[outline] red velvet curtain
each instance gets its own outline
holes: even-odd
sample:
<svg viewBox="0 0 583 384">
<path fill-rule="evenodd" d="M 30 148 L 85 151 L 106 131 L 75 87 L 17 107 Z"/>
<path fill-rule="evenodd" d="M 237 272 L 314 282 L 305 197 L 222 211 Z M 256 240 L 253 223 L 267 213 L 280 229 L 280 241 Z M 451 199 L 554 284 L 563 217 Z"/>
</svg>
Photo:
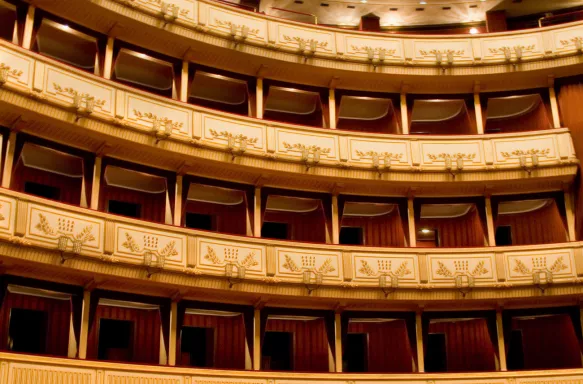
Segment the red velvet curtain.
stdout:
<svg viewBox="0 0 583 384">
<path fill-rule="evenodd" d="M 446 338 L 447 366 L 447 371 L 493 371 L 496 369 L 495 358 L 495 349 L 490 336 L 486 318 L 468 320 L 433 322 L 429 324 L 429 333 L 444 333 Z"/>
<path fill-rule="evenodd" d="M 19 160 L 15 167 L 11 184 L 11 189 L 20 192 L 24 192 L 26 182 L 32 182 L 58 188 L 60 192 L 59 202 L 75 205 L 80 205 L 82 178 L 77 178 L 69 177 L 24 166 L 23 162 Z"/>
<path fill-rule="evenodd" d="M 486 120 L 487 116 L 487 108 L 484 112 L 485 125 L 484 128 L 486 132 L 495 131 L 500 131 L 500 133 L 525 132 L 550 129 L 552 126 L 547 114 L 547 110 L 544 104 L 542 102 L 537 108 L 525 115 L 517 117 L 504 119 Z"/>
<path fill-rule="evenodd" d="M 273 222 L 286 223 L 288 226 L 288 240 L 326 243 L 326 220 L 322 207 L 314 211 L 306 213 L 275 211 L 265 211 L 263 219 L 263 222 Z"/>
<path fill-rule="evenodd" d="M 158 223 L 165 223 L 166 192 L 154 194 L 137 191 L 123 188 L 108 186 L 103 181 L 100 194 L 100 210 L 107 211 L 109 200 L 115 200 L 140 205 L 141 219 Z"/>
<path fill-rule="evenodd" d="M 461 217 L 437 219 L 420 219 L 416 228 L 422 228 L 437 229 L 441 247 L 477 247 L 484 246 L 485 240 L 483 227 L 477 209 L 474 207 L 465 215 Z M 423 243 L 418 241 L 418 244 Z"/>
<path fill-rule="evenodd" d="M 524 319 L 518 318 L 512 319 L 512 330 L 522 330 L 522 336 L 524 360 L 524 369 L 546 369 L 579 368 L 582 366 L 579 342 L 570 316 L 562 314 L 558 315 L 528 318 Z"/>
<path fill-rule="evenodd" d="M 407 329 L 405 320 L 396 320 L 384 322 L 350 322 L 348 326 L 348 333 L 364 333 L 368 334 L 368 372 L 383 372 L 398 373 L 413 372 L 413 355 Z"/>
<path fill-rule="evenodd" d="M 501 215 L 497 215 L 496 222 L 496 227 L 501 226 L 510 226 L 512 233 L 512 245 L 519 245 L 541 244 L 552 243 L 559 243 L 568 241 L 567 234 L 563 220 L 559 212 L 556 202 L 554 202 L 542 208 L 535 211 L 517 214 Z"/>
<path fill-rule="evenodd" d="M 99 329 L 99 323 L 101 319 L 109 319 L 130 321 L 133 322 L 133 344 L 131 358 L 131 362 L 154 364 L 159 364 L 160 348 L 161 316 L 159 310 L 149 310 L 103 305 L 98 305 L 96 311 L 94 319 L 94 323 L 90 330 L 88 338 L 88 358 L 93 359 L 98 359 Z"/>
<path fill-rule="evenodd" d="M 580 105 L 583 105 L 583 77 L 577 77 L 572 80 L 568 80 L 562 83 L 559 89 L 558 96 L 558 102 L 562 122 L 562 126 L 569 128 L 573 141 L 575 152 L 579 160 L 582 160 L 583 150 L 583 110 Z M 583 230 L 583 185 L 581 182 L 581 175 L 576 181 L 576 210 L 575 219 L 576 223 L 577 239 L 581 239 Z"/>
<path fill-rule="evenodd" d="M 245 349 L 246 345 L 245 334 L 245 328 L 243 315 L 227 317 L 225 316 L 217 316 L 184 314 L 183 327 L 191 327 L 210 328 L 214 329 L 215 338 L 214 355 L 214 368 L 229 369 L 245 369 Z M 180 338 L 177 343 L 177 356 L 180 356 L 181 346 Z"/>
<path fill-rule="evenodd" d="M 319 319 L 305 321 L 301 320 L 290 320 L 268 319 L 266 327 L 266 331 L 292 332 L 294 334 L 293 341 L 293 352 L 294 350 L 293 363 L 294 371 L 302 371 L 325 372 L 329 372 L 329 346 L 324 319 L 318 318 Z"/>
<path fill-rule="evenodd" d="M 187 212 L 214 216 L 216 220 L 216 230 L 217 232 L 241 235 L 246 235 L 247 228 L 246 224 L 247 216 L 247 206 L 246 202 L 236 205 L 226 205 L 200 202 L 196 201 L 187 201 L 185 208 Z"/>
<path fill-rule="evenodd" d="M 466 100 L 466 109 L 461 113 L 452 119 L 444 121 L 426 122 L 410 122 L 410 133 L 412 134 L 421 133 L 439 135 L 447 135 L 452 134 L 461 135 L 476 134 L 477 132 L 474 109 L 473 104 Z M 412 117 L 413 102 L 408 103 L 408 115 Z"/>
<path fill-rule="evenodd" d="M 341 226 L 363 227 L 364 245 L 368 246 L 391 247 L 405 247 L 405 234 L 403 229 L 402 220 L 397 208 L 394 211 L 388 214 L 380 216 L 364 217 L 342 217 Z"/>
<path fill-rule="evenodd" d="M 71 300 L 60 300 L 35 296 L 10 293 L 7 293 L 0 311 L 0 320 L 2 323 L 0 330 L 0 350 L 8 350 L 10 318 L 11 309 L 15 308 L 42 311 L 47 312 L 46 353 L 50 355 L 66 357 L 68 355 L 69 335 L 71 320 Z"/>
</svg>

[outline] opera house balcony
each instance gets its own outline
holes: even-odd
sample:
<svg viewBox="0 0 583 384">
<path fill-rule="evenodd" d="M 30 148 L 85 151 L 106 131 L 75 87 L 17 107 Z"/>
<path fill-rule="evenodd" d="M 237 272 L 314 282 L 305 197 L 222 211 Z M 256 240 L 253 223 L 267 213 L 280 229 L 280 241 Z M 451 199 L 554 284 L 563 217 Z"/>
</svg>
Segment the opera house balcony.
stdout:
<svg viewBox="0 0 583 384">
<path fill-rule="evenodd" d="M 583 190 L 580 171 L 583 136 L 583 21 L 583 2 L 412 1 L 154 0 L 0 0 L 0 384 L 262 384 L 345 383 L 570 384 L 583 382 Z"/>
</svg>

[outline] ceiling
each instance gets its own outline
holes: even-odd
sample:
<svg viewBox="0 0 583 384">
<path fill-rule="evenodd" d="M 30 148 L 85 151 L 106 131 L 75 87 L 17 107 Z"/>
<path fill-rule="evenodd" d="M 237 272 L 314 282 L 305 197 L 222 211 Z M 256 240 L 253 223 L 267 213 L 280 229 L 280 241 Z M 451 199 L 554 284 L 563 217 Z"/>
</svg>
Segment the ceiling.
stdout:
<svg viewBox="0 0 583 384">
<path fill-rule="evenodd" d="M 273 16 L 305 22 L 313 22 L 314 17 L 309 14 L 317 16 L 318 24 L 352 27 L 358 26 L 361 16 L 372 13 L 380 17 L 381 27 L 398 26 L 416 26 L 453 24 L 483 22 L 486 18 L 486 12 L 492 10 L 506 10 L 507 17 L 515 17 L 575 7 L 583 5 L 583 1 L 576 0 L 451 0 L 303 0 L 261 0 L 259 10 Z M 273 8 L 280 8 L 288 11 L 279 11 Z M 308 15 L 296 14 L 292 12 L 300 12 Z"/>
</svg>

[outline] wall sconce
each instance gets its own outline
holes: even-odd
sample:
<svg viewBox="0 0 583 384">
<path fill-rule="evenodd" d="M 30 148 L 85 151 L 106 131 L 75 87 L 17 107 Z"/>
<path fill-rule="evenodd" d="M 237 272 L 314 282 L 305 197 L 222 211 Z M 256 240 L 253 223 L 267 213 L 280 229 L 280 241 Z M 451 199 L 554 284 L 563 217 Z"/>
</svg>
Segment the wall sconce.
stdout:
<svg viewBox="0 0 583 384">
<path fill-rule="evenodd" d="M 533 280 L 533 284 L 544 294 L 545 291 L 553 281 L 553 275 L 551 271 L 545 270 L 543 271 L 539 270 L 533 272 L 532 275 Z M 541 274 L 544 278 L 544 281 L 541 280 Z"/>
<path fill-rule="evenodd" d="M 164 26 L 175 21 L 178 17 L 179 7 L 173 4 L 166 3 L 162 1 L 160 5 L 161 9 L 161 14 L 162 18 L 164 21 Z"/>
<path fill-rule="evenodd" d="M 518 61 L 520 61 L 522 59 L 523 55 L 523 48 L 520 46 L 515 46 L 514 49 L 515 54 Z"/>
<path fill-rule="evenodd" d="M 456 174 L 462 171 L 464 167 L 463 162 L 463 158 L 461 157 L 456 157 L 455 160 L 455 169 L 454 171 L 453 162 L 451 156 L 448 156 L 444 158 L 445 164 L 445 169 L 455 178 Z"/>
<path fill-rule="evenodd" d="M 166 119 L 154 119 L 153 122 L 151 132 L 156 138 L 155 144 L 159 144 L 159 141 L 167 139 L 172 133 L 173 127 L 173 121 Z"/>
<path fill-rule="evenodd" d="M 509 47 L 504 47 L 500 49 L 502 49 L 505 57 L 505 60 L 509 62 L 510 60 L 511 62 L 512 55 L 511 51 Z"/>
<path fill-rule="evenodd" d="M 389 294 L 395 292 L 398 287 L 398 277 L 394 275 L 391 274 L 389 279 L 387 279 L 387 275 L 382 273 L 379 277 L 379 286 L 384 294 L 386 299 L 387 298 Z"/>
<path fill-rule="evenodd" d="M 302 150 L 301 161 L 305 164 L 306 168 L 306 172 L 307 171 L 312 167 L 316 165 L 320 162 L 321 156 L 321 151 L 320 149 L 316 149 L 312 151 L 308 148 L 303 148 Z"/>
<path fill-rule="evenodd" d="M 73 107 L 76 113 L 76 117 L 75 122 L 78 122 L 81 118 L 86 117 L 92 114 L 94 110 L 95 106 L 95 97 L 76 93 L 73 96 Z"/>
<path fill-rule="evenodd" d="M 237 156 L 241 156 L 246 151 L 247 147 L 247 138 L 244 137 L 239 139 L 233 136 L 229 136 L 228 139 L 228 149 L 232 156 L 232 161 L 234 161 Z"/>
<path fill-rule="evenodd" d="M 162 270 L 165 264 L 165 256 L 154 251 L 146 250 L 144 253 L 144 259 L 143 263 L 146 268 L 147 272 L 147 278 L 150 278 L 153 274 L 158 273 Z"/>
<path fill-rule="evenodd" d="M 10 67 L 0 64 L 0 86 L 2 86 L 7 83 L 9 74 Z"/>
<path fill-rule="evenodd" d="M 385 156 L 381 158 L 378 154 L 373 154 L 372 157 L 372 165 L 377 171 L 380 177 L 385 170 L 390 169 L 392 160 L 391 157 Z"/>
<path fill-rule="evenodd" d="M 323 274 L 315 272 L 314 270 L 304 270 L 303 273 L 303 282 L 305 286 L 308 291 L 308 295 L 311 295 L 312 292 L 317 289 L 322 285 L 323 279 Z M 312 278 L 312 274 L 314 274 L 316 278 L 312 279 Z"/>
<path fill-rule="evenodd" d="M 442 52 L 438 51 L 435 53 L 436 57 L 436 62 L 439 66 L 441 64 L 443 60 L 443 56 Z"/>
<path fill-rule="evenodd" d="M 454 61 L 454 52 L 450 51 L 448 51 L 446 57 L 447 55 L 447 61 L 449 65 L 452 65 Z"/>
<path fill-rule="evenodd" d="M 378 59 L 375 60 L 375 49 L 371 48 L 372 47 L 368 47 L 366 48 L 367 56 L 368 60 L 372 63 L 375 69 L 378 64 L 382 64 L 385 61 L 386 57 L 386 50 L 382 48 L 377 48 L 378 50 Z"/>
<path fill-rule="evenodd" d="M 310 57 L 314 55 L 317 49 L 317 41 L 315 40 L 311 40 L 307 41 L 303 40 L 298 40 L 298 45 L 299 49 L 298 50 L 304 57 L 304 61 L 306 61 L 308 57 Z"/>
<path fill-rule="evenodd" d="M 467 275 L 458 275 L 456 276 L 455 277 L 455 285 L 457 290 L 461 293 L 463 298 L 465 298 L 467 294 L 471 292 L 475 285 L 475 280 L 473 276 Z"/>
<path fill-rule="evenodd" d="M 74 238 L 75 237 L 70 237 L 66 235 L 60 235 L 57 240 L 57 248 L 60 252 L 61 260 L 61 264 L 64 264 L 65 261 L 72 259 L 79 255 L 81 253 L 83 242 Z M 72 242 L 72 247 L 71 251 L 68 251 L 68 244 L 70 239 Z"/>
<path fill-rule="evenodd" d="M 246 273 L 246 267 L 232 262 L 228 262 L 225 266 L 225 275 L 229 283 L 229 288 L 231 288 L 235 285 L 240 283 L 244 280 Z"/>
<path fill-rule="evenodd" d="M 531 173 L 533 169 L 538 167 L 539 163 L 539 158 L 538 154 L 532 154 L 530 155 L 531 163 L 529 166 L 528 161 L 527 154 L 520 154 L 518 158 L 519 160 L 519 165 L 529 174 Z"/>
<path fill-rule="evenodd" d="M 583 50 L 583 39 L 579 38 L 575 38 L 574 41 L 575 47 L 576 49 L 580 54 Z"/>
</svg>

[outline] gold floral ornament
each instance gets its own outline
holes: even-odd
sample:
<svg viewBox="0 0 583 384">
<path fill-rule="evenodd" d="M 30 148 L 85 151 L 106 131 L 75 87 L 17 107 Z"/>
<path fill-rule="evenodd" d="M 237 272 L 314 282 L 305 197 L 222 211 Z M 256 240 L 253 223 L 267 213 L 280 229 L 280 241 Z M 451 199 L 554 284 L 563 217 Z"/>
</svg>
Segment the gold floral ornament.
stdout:
<svg viewBox="0 0 583 384">
<path fill-rule="evenodd" d="M 322 148 L 316 145 L 307 145 L 300 143 L 293 144 L 293 145 L 283 141 L 283 146 L 288 150 L 295 152 L 299 152 L 301 155 L 301 160 L 306 166 L 306 170 L 320 162 L 322 153 L 326 155 L 331 152 L 331 148 Z"/>
<path fill-rule="evenodd" d="M 96 240 L 92 232 L 92 226 L 90 225 L 83 227 L 81 231 L 74 233 L 75 229 L 75 219 L 58 218 L 57 223 L 57 229 L 53 228 L 50 224 L 46 216 L 39 212 L 39 221 L 36 225 L 35 228 L 49 237 L 57 238 L 57 249 L 63 252 L 67 251 L 69 241 L 72 241 L 72 248 L 71 252 L 74 254 L 80 254 L 81 251 L 84 244 Z"/>
<path fill-rule="evenodd" d="M 229 263 L 237 263 L 242 266 L 246 268 L 251 268 L 260 264 L 255 258 L 255 252 L 250 252 L 244 257 L 242 261 L 239 261 L 239 250 L 235 248 L 224 248 L 223 261 L 218 257 L 215 251 L 211 246 L 207 246 L 207 252 L 203 259 L 210 261 L 213 265 L 222 266 Z"/>
<path fill-rule="evenodd" d="M 353 51 L 358 52 L 363 52 L 367 54 L 368 60 L 373 61 L 377 60 L 381 62 L 385 61 L 387 56 L 391 57 L 395 55 L 396 49 L 388 49 L 380 47 L 375 47 L 375 48 L 368 46 L 358 46 L 352 45 L 351 47 Z"/>
<path fill-rule="evenodd" d="M 485 266 L 485 261 L 483 260 L 477 263 L 475 267 L 470 272 L 469 267 L 469 260 L 454 260 L 454 267 L 455 271 L 451 271 L 443 262 L 439 261 L 437 262 L 438 268 L 435 272 L 437 275 L 454 279 L 456 288 L 462 293 L 463 297 L 465 297 L 475 285 L 475 279 L 490 272 Z"/>
<path fill-rule="evenodd" d="M 241 134 L 234 134 L 230 132 L 226 131 L 217 132 L 216 130 L 210 129 L 211 136 L 216 139 L 227 139 L 227 146 L 229 151 L 232 155 L 232 160 L 246 152 L 248 145 L 254 146 L 258 142 L 258 138 L 250 138 L 245 135 Z"/>
<path fill-rule="evenodd" d="M 175 4 L 166 2 L 161 0 L 149 0 L 149 2 L 155 4 L 159 5 L 160 9 L 160 15 L 166 23 L 172 22 L 176 20 L 179 15 L 183 17 L 187 17 L 187 16 L 190 11 L 185 9 L 181 10 L 179 6 Z"/>
<path fill-rule="evenodd" d="M 528 46 L 518 45 L 511 47 L 507 46 L 503 46 L 498 48 L 489 48 L 490 53 L 495 54 L 503 54 L 506 60 L 509 61 L 512 59 L 513 52 L 517 60 L 521 60 L 525 52 L 531 52 L 535 50 L 535 45 L 533 44 Z"/>
<path fill-rule="evenodd" d="M 455 161 L 455 167 L 458 172 L 463 170 L 464 166 L 464 160 L 474 160 L 477 154 L 473 153 L 469 154 L 461 153 L 455 153 L 451 154 L 447 153 L 442 153 L 438 154 L 428 154 L 429 159 L 433 161 L 443 160 L 445 164 L 445 168 L 451 175 L 455 177 L 453 162 Z"/>
<path fill-rule="evenodd" d="M 370 151 L 364 152 L 356 149 L 356 153 L 360 158 L 364 158 L 371 157 L 372 167 L 375 169 L 381 174 L 383 170 L 390 168 L 393 160 L 398 160 L 402 159 L 403 155 L 402 153 L 396 154 L 391 153 L 393 152 L 382 152 Z"/>
<path fill-rule="evenodd" d="M 0 221 L 1 221 L 5 220 L 5 216 L 4 215 L 0 213 Z M 3 206 L 0 202 L 0 208 L 1 210 Z"/>
<path fill-rule="evenodd" d="M 297 264 L 288 254 L 284 254 L 285 263 L 281 266 L 291 272 L 295 273 L 299 273 L 306 270 L 311 271 L 317 274 L 325 275 L 337 271 L 334 267 L 332 262 L 332 258 L 328 258 L 318 267 L 316 267 L 316 256 L 310 255 L 305 255 L 301 256 L 301 262 L 302 266 L 300 268 Z"/>
<path fill-rule="evenodd" d="M 167 259 L 179 254 L 176 248 L 176 240 L 169 241 L 164 247 L 159 248 L 159 238 L 156 236 L 147 234 L 143 235 L 143 248 L 139 246 L 130 233 L 125 232 L 125 237 L 126 241 L 122 243 L 122 247 L 126 248 L 132 253 L 143 257 L 143 264 L 145 265 L 147 272 L 147 277 L 150 278 L 152 274 L 159 272 L 164 268 Z"/>
<path fill-rule="evenodd" d="M 532 257 L 532 269 L 528 268 L 524 262 L 519 259 L 515 259 L 515 264 L 513 271 L 521 275 L 531 275 L 534 284 L 544 291 L 544 285 L 552 284 L 554 275 L 568 269 L 568 266 L 565 264 L 563 255 L 559 257 L 549 266 L 547 266 L 547 257 L 545 256 Z M 541 275 L 547 280 L 543 285 L 541 282 Z"/>
<path fill-rule="evenodd" d="M 429 51 L 424 50 L 420 50 L 420 54 L 423 56 L 429 56 L 434 55 L 436 59 L 436 63 L 440 65 L 443 61 L 444 54 L 448 64 L 453 64 L 455 57 L 463 57 L 465 50 L 456 50 L 446 49 L 442 50 L 434 49 Z"/>
<path fill-rule="evenodd" d="M 560 41 L 563 46 L 569 46 L 569 45 L 573 44 L 578 51 L 579 51 L 583 50 L 583 37 L 579 36 L 577 36 L 567 40 L 562 40 Z"/>
<path fill-rule="evenodd" d="M 392 260 L 378 260 L 378 271 L 374 271 L 368 262 L 364 260 L 361 260 L 361 267 L 358 271 L 363 274 L 370 277 L 376 277 L 382 274 L 389 275 L 393 275 L 399 277 L 404 277 L 412 272 L 408 269 L 408 261 L 403 261 L 395 271 L 392 271 Z"/>
<path fill-rule="evenodd" d="M 298 46 L 298 51 L 307 57 L 308 56 L 314 55 L 316 51 L 320 48 L 322 49 L 328 47 L 328 42 L 321 42 L 315 39 L 307 39 L 299 37 L 291 37 L 287 35 L 282 36 L 286 42 L 297 42 Z"/>
<path fill-rule="evenodd" d="M 13 69 L 9 66 L 4 63 L 0 63 L 0 87 L 8 82 L 9 77 L 13 77 L 18 78 L 23 74 L 23 72 L 19 70 Z"/>
<path fill-rule="evenodd" d="M 513 158 L 518 158 L 520 166 L 524 169 L 530 174 L 532 169 L 538 167 L 540 157 L 546 157 L 550 152 L 550 147 L 545 149 L 538 149 L 520 150 L 516 150 L 510 153 L 501 151 L 500 153 L 503 157 L 508 159 Z M 530 157 L 530 166 L 527 162 Z"/>
<path fill-rule="evenodd" d="M 66 94 L 72 97 L 72 107 L 76 112 L 77 117 L 76 120 L 77 121 L 81 118 L 89 115 L 93 113 L 95 108 L 97 107 L 101 108 L 105 105 L 106 101 L 101 99 L 97 99 L 93 96 L 87 93 L 82 93 L 70 87 L 63 87 L 56 83 L 53 83 L 53 87 L 58 94 Z"/>
<path fill-rule="evenodd" d="M 180 130 L 183 126 L 183 122 L 174 122 L 166 117 L 160 117 L 150 112 L 142 112 L 135 109 L 134 108 L 133 112 L 137 119 L 151 121 L 152 123 L 151 133 L 155 135 L 157 139 L 156 143 L 160 140 L 167 138 L 172 134 L 174 130 Z"/>
<path fill-rule="evenodd" d="M 226 21 L 220 20 L 215 18 L 215 23 L 219 26 L 229 29 L 229 33 L 233 39 L 241 41 L 246 39 L 250 36 L 257 36 L 259 33 L 259 29 L 252 29 L 245 25 L 236 24 L 230 21 Z"/>
</svg>

